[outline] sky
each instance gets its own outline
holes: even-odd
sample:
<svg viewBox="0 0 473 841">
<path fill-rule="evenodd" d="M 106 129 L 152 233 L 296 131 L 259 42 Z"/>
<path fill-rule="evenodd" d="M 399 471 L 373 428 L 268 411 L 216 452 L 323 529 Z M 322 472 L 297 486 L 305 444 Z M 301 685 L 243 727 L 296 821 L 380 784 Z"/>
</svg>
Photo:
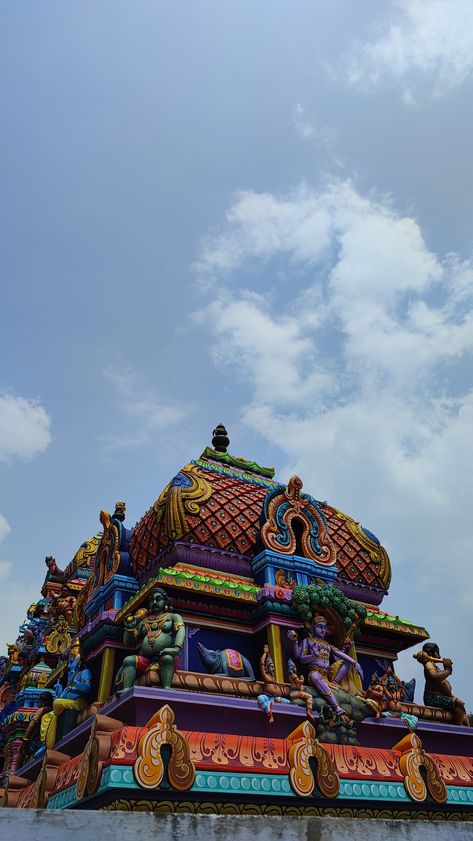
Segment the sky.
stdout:
<svg viewBox="0 0 473 841">
<path fill-rule="evenodd" d="M 226 423 L 232 452 L 274 467 L 282 482 L 298 472 L 306 491 L 348 513 L 377 535 L 391 557 L 394 578 L 383 608 L 426 627 L 444 655 L 454 659 L 453 689 L 473 709 L 470 638 L 473 607 L 473 394 L 472 371 L 473 331 L 473 5 L 470 0 L 294 0 L 184 1 L 62 0 L 0 2 L 0 302 L 0 639 L 14 641 L 27 606 L 38 598 L 48 554 L 65 567 L 83 540 L 98 532 L 100 511 L 125 498 L 129 527 L 143 515 L 172 476 L 208 444 L 215 424 Z M 398 673 L 423 685 L 421 671 L 409 652 L 400 658 Z"/>
</svg>

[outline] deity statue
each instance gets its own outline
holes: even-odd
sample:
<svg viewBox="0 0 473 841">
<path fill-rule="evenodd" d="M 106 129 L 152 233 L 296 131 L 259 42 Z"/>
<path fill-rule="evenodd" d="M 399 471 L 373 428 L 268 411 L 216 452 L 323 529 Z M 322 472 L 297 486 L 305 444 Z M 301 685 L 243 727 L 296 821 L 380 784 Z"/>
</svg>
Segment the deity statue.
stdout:
<svg viewBox="0 0 473 841">
<path fill-rule="evenodd" d="M 299 644 L 297 634 L 294 630 L 288 631 L 288 638 L 292 641 L 294 658 L 307 668 L 309 682 L 342 720 L 347 723 L 349 718 L 337 701 L 334 692 L 342 688 L 342 681 L 347 678 L 352 668 L 362 680 L 363 673 L 359 664 L 347 653 L 336 648 L 325 639 L 327 631 L 327 623 L 324 615 L 315 615 L 312 621 L 312 625 L 309 635 Z M 333 657 L 334 663 L 330 663 Z"/>
<path fill-rule="evenodd" d="M 141 609 L 133 616 L 128 616 L 125 620 L 124 641 L 125 645 L 140 644 L 139 654 L 126 656 L 115 682 L 120 691 L 125 691 L 132 687 L 137 677 L 151 668 L 159 669 L 162 688 L 171 688 L 174 671 L 175 657 L 181 652 L 185 639 L 185 627 L 181 616 L 172 612 L 172 601 L 161 588 L 154 588 L 149 595 L 149 610 Z"/>
<path fill-rule="evenodd" d="M 403 710 L 401 703 L 403 696 L 403 683 L 390 667 L 380 680 L 377 675 L 373 675 L 370 685 L 367 690 L 362 693 L 366 704 L 373 710 L 376 719 L 382 718 L 399 718 L 403 720 L 410 730 L 415 730 L 418 723 L 418 717 Z"/>
<path fill-rule="evenodd" d="M 72 625 L 72 620 L 76 599 L 70 592 L 67 586 L 65 584 L 58 594 L 53 595 L 49 611 L 51 617 L 55 617 L 64 616 L 68 627 Z"/>
<path fill-rule="evenodd" d="M 54 700 L 52 711 L 44 716 L 41 724 L 46 717 L 45 725 L 46 731 L 45 741 L 47 748 L 54 748 L 56 738 L 58 717 L 66 710 L 72 710 L 83 711 L 87 705 L 87 696 L 91 689 L 91 671 L 82 664 L 79 641 L 77 640 L 70 649 L 68 660 L 68 666 L 67 685 Z"/>
<path fill-rule="evenodd" d="M 311 721 L 315 721 L 315 717 L 313 711 L 313 700 L 312 695 L 304 690 L 304 686 L 305 682 L 303 676 L 298 675 L 296 665 L 293 660 L 289 658 L 288 662 L 289 678 L 289 682 L 291 686 L 290 695 L 290 701 L 300 700 L 304 701 L 307 716 Z"/>
<path fill-rule="evenodd" d="M 59 568 L 54 557 L 52 556 L 47 556 L 45 559 L 45 563 L 47 567 L 47 571 L 45 581 L 47 582 L 51 581 L 56 582 L 60 582 L 64 581 L 65 574 L 64 571 Z"/>
<path fill-rule="evenodd" d="M 292 702 L 287 698 L 281 696 L 279 687 L 275 683 L 275 670 L 273 661 L 270 655 L 268 645 L 264 645 L 263 653 L 260 662 L 261 679 L 264 685 L 264 692 L 257 696 L 257 701 L 259 706 L 267 714 L 268 723 L 273 723 L 274 719 L 272 709 L 273 702 L 276 703 L 290 704 Z"/>
<path fill-rule="evenodd" d="M 448 679 L 453 672 L 453 662 L 447 658 L 441 658 L 438 645 L 434 643 L 427 643 L 423 645 L 422 651 L 413 655 L 424 667 L 425 686 L 424 691 L 424 705 L 451 711 L 454 723 L 458 725 L 469 726 L 469 722 L 465 707 L 465 702 L 453 695 L 451 684 Z M 439 668 L 438 664 L 442 664 L 443 668 Z"/>
</svg>

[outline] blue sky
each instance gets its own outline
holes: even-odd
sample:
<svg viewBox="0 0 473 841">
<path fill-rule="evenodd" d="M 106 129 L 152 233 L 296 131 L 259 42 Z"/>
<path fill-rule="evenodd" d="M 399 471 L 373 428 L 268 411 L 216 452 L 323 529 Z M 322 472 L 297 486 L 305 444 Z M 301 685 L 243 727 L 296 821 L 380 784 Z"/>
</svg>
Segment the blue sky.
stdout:
<svg viewBox="0 0 473 841">
<path fill-rule="evenodd" d="M 212 427 L 222 420 L 230 430 L 231 451 L 275 466 L 282 480 L 298 471 L 308 491 L 353 515 L 382 539 L 393 561 L 393 584 L 386 608 L 425 625 L 455 665 L 453 688 L 473 704 L 473 683 L 466 670 L 473 602 L 471 501 L 473 488 L 472 391 L 473 9 L 469 0 L 283 2 L 59 2 L 1 4 L 0 212 L 2 313 L 0 387 L 0 637 L 14 640 L 25 607 L 37 597 L 47 553 L 66 565 L 81 542 L 98 530 L 98 512 L 124 497 L 131 525 L 143 514 L 172 475 L 210 441 Z M 409 654 L 401 659 L 400 672 L 422 678 Z"/>
</svg>

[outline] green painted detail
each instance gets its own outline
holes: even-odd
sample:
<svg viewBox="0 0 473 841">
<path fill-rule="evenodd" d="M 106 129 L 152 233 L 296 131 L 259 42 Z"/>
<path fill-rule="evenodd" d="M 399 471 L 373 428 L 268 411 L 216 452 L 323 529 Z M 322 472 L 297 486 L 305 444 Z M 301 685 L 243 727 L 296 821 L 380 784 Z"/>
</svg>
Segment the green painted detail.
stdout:
<svg viewBox="0 0 473 841">
<path fill-rule="evenodd" d="M 412 634 L 425 638 L 430 637 L 425 628 L 405 619 L 385 613 L 374 611 L 368 609 L 365 624 L 382 628 L 389 629 Z"/>
<path fill-rule="evenodd" d="M 82 646 L 85 654 L 97 647 L 104 639 L 122 641 L 123 635 L 123 628 L 114 623 L 108 622 L 104 622 L 90 636 L 82 638 Z"/>
<path fill-rule="evenodd" d="M 240 457 L 234 456 L 228 453 L 222 453 L 216 451 L 210 447 L 206 447 L 199 459 L 210 459 L 241 470 L 271 479 L 275 476 L 275 469 L 260 466 L 256 461 L 250 461 Z"/>
<path fill-rule="evenodd" d="M 243 794 L 266 796 L 284 795 L 293 797 L 295 796 L 286 775 L 266 774 L 252 774 L 209 772 L 202 772 L 198 771 L 191 792 Z"/>
<path fill-rule="evenodd" d="M 363 800 L 391 801 L 405 802 L 410 800 L 405 790 L 403 784 L 391 782 L 371 782 L 356 780 L 341 780 L 339 798 L 358 801 Z"/>
<path fill-rule="evenodd" d="M 271 490 L 279 486 L 279 483 L 270 480 L 256 474 L 251 474 L 247 472 L 239 471 L 233 468 L 228 467 L 223 464 L 216 464 L 200 459 L 196 459 L 191 463 L 205 470 L 229 477 L 235 479 Z"/>
<path fill-rule="evenodd" d="M 147 595 L 154 587 L 169 583 L 169 579 L 178 586 L 182 586 L 184 581 L 193 581 L 193 587 L 196 591 L 205 590 L 206 587 L 211 587 L 213 592 L 217 594 L 224 589 L 231 592 L 225 592 L 224 595 L 233 598 L 242 600 L 246 602 L 256 602 L 256 596 L 261 587 L 238 581 L 230 581 L 207 575 L 188 573 L 171 567 L 169 568 L 159 568 L 157 576 L 147 581 L 122 607 L 115 616 L 115 622 L 120 623 L 124 617 L 131 613 L 143 602 Z"/>
<path fill-rule="evenodd" d="M 278 615 L 294 619 L 296 618 L 294 612 L 291 608 L 290 604 L 272 600 L 268 600 L 260 604 L 251 612 L 251 619 L 254 623 L 259 619 L 269 614 L 274 615 Z"/>
<path fill-rule="evenodd" d="M 217 588 L 224 587 L 234 591 L 239 591 L 251 594 L 255 596 L 262 589 L 258 586 L 219 578 L 218 575 L 214 576 L 194 573 L 188 573 L 175 568 L 160 568 L 158 572 L 158 580 L 163 576 L 168 577 L 170 576 L 176 580 L 176 582 L 181 581 L 190 580 L 198 584 L 209 584 Z"/>
</svg>

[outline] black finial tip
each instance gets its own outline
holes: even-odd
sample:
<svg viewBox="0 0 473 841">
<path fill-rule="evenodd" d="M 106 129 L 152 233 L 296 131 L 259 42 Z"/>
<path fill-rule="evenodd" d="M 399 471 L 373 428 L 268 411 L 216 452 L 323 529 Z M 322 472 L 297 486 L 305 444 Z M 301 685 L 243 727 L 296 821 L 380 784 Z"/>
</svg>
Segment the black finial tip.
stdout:
<svg viewBox="0 0 473 841">
<path fill-rule="evenodd" d="M 223 453 L 227 453 L 227 448 L 230 442 L 228 437 L 226 428 L 223 424 L 219 424 L 213 431 L 212 445 L 215 451 Z"/>
</svg>

